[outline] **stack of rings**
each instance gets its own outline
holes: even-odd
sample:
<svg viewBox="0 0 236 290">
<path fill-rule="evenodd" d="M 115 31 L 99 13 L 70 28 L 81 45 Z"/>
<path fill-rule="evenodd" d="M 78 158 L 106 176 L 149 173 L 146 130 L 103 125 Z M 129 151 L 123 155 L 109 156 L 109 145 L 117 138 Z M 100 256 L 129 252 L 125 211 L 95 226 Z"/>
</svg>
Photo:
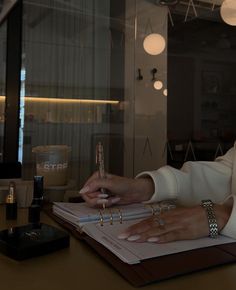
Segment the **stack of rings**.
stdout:
<svg viewBox="0 0 236 290">
<path fill-rule="evenodd" d="M 154 219 L 155 222 L 159 224 L 158 225 L 161 227 L 164 227 L 165 225 L 165 221 L 161 218 L 159 216 L 155 216 Z"/>
</svg>

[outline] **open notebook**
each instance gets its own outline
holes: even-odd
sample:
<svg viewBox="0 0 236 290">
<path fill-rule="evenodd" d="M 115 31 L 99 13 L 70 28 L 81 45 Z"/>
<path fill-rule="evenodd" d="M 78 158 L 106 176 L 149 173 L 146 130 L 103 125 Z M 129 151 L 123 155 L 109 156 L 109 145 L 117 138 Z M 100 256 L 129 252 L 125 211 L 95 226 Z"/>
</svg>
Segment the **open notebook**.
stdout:
<svg viewBox="0 0 236 290">
<path fill-rule="evenodd" d="M 142 219 L 152 215 L 157 214 L 164 210 L 170 210 L 176 206 L 171 202 L 164 202 L 150 205 L 142 204 L 134 204 L 126 206 L 110 208 L 103 210 L 89 208 L 83 203 L 67 203 L 55 202 L 53 206 L 53 212 L 55 215 L 77 227 L 77 230 L 86 234 L 90 237 L 104 246 L 114 254 L 122 261 L 128 264 L 137 264 L 144 260 L 156 257 L 159 257 L 191 250 L 229 243 L 236 242 L 234 240 L 224 236 L 220 236 L 216 239 L 206 238 L 188 241 L 180 241 L 163 244 L 147 243 L 137 243 L 124 240 L 119 240 L 117 237 L 126 227 L 139 221 Z"/>
<path fill-rule="evenodd" d="M 82 227 L 86 224 L 91 223 L 99 223 L 102 225 L 106 223 L 117 225 L 117 224 L 121 223 L 121 224 L 128 220 L 135 220 L 140 218 L 144 218 L 155 214 L 159 214 L 162 210 L 163 211 L 169 210 L 175 207 L 174 202 L 168 201 L 163 201 L 163 202 L 152 204 L 135 203 L 135 204 L 120 206 L 110 207 L 112 208 L 100 209 L 90 208 L 84 203 L 74 203 L 58 202 L 54 202 L 53 207 L 53 213 L 63 218 L 70 223 L 78 227 Z"/>
</svg>

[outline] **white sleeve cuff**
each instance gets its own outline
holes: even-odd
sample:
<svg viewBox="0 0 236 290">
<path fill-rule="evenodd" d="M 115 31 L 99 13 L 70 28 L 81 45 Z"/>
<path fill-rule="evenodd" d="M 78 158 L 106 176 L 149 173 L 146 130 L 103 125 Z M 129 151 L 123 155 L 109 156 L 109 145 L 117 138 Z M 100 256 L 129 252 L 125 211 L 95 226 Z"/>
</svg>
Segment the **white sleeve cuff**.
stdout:
<svg viewBox="0 0 236 290">
<path fill-rule="evenodd" d="M 231 214 L 229 219 L 227 223 L 223 229 L 222 231 L 221 229 L 221 234 L 231 237 L 235 239 L 236 239 L 236 225 L 235 221 L 236 215 L 236 196 L 232 195 L 228 196 L 233 198 L 233 206 Z"/>
<path fill-rule="evenodd" d="M 177 191 L 178 193 L 177 187 L 177 183 L 176 178 L 172 171 L 169 168 L 169 166 L 165 166 L 155 171 L 149 171 L 143 172 L 137 175 L 136 178 L 141 178 L 149 176 L 153 180 L 154 186 L 155 188 L 154 193 L 150 200 L 146 201 L 146 203 L 150 203 L 164 200 L 169 199 L 175 199 L 177 196 Z"/>
</svg>

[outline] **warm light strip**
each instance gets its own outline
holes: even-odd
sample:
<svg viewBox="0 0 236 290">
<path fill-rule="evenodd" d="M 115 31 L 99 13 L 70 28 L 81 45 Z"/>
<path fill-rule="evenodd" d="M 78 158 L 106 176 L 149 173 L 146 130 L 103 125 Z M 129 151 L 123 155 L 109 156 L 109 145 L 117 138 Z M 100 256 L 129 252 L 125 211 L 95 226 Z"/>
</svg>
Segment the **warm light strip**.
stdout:
<svg viewBox="0 0 236 290">
<path fill-rule="evenodd" d="M 51 98 L 29 97 L 25 97 L 25 101 L 36 102 L 43 102 L 60 103 L 78 103 L 95 104 L 114 104 L 114 105 L 119 103 L 119 101 L 105 100 L 100 100 L 82 99 L 67 99 Z M 5 96 L 0 96 L 0 100 L 5 100 Z"/>
</svg>

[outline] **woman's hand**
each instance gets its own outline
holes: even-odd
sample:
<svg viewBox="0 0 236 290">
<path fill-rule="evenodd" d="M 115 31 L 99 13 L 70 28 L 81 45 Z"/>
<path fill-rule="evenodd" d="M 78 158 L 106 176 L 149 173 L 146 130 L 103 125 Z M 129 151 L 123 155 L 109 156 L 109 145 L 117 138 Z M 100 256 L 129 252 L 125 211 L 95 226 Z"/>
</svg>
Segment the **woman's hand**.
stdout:
<svg viewBox="0 0 236 290">
<path fill-rule="evenodd" d="M 174 241 L 179 240 L 184 240 L 201 238 L 209 235 L 209 230 L 207 217 L 205 209 L 199 205 L 192 207 L 183 207 L 174 209 L 144 220 L 138 223 L 131 226 L 118 236 L 119 239 L 125 239 L 129 241 L 142 242 L 151 242 L 162 243 Z M 215 214 L 217 219 L 219 233 L 226 224 L 229 218 L 231 211 L 231 207 L 224 205 L 214 205 Z"/>
<path fill-rule="evenodd" d="M 117 176 L 115 175 L 107 174 L 105 178 L 99 178 L 98 172 L 95 172 L 86 182 L 82 189 L 80 191 L 82 198 L 86 201 L 89 206 L 94 207 L 101 207 L 104 203 L 106 207 L 108 207 L 114 204 L 126 204 L 144 201 L 150 199 L 154 191 L 154 185 L 151 178 L 141 178 L 135 179 Z M 101 193 L 101 188 L 105 189 L 113 195 L 111 196 L 105 195 Z"/>
</svg>

